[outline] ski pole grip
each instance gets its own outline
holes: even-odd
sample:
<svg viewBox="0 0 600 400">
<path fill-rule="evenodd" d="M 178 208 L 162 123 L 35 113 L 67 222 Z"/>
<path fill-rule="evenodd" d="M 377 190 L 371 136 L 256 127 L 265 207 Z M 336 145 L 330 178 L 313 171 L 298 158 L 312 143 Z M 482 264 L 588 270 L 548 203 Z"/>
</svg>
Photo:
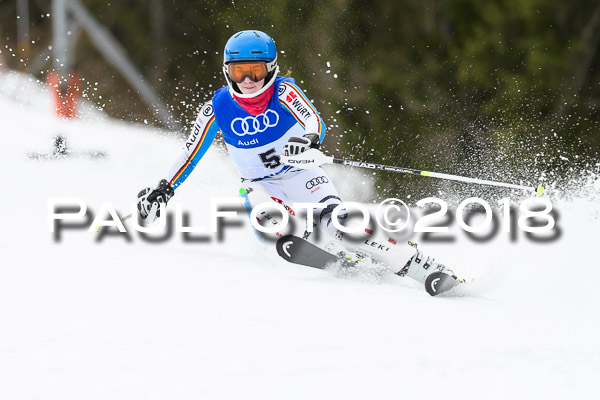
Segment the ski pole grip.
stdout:
<svg viewBox="0 0 600 400">
<path fill-rule="evenodd" d="M 312 148 L 300 154 L 291 156 L 281 156 L 280 161 L 282 164 L 292 166 L 296 168 L 303 169 L 311 169 L 320 166 L 324 164 L 333 162 L 333 157 L 324 155 L 319 149 Z"/>
</svg>

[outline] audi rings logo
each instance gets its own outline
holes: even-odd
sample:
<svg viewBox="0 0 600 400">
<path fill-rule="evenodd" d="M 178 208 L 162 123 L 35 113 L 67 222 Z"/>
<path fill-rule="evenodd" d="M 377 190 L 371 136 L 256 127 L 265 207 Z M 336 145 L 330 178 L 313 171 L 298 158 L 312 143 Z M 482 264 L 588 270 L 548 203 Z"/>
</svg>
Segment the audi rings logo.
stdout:
<svg viewBox="0 0 600 400">
<path fill-rule="evenodd" d="M 231 123 L 231 129 L 237 136 L 253 135 L 265 131 L 267 128 L 274 127 L 279 123 L 279 114 L 272 110 L 267 110 L 267 111 L 256 116 L 251 116 L 243 118 L 235 118 Z"/>
<path fill-rule="evenodd" d="M 320 176 L 312 179 L 306 183 L 305 187 L 310 190 L 316 186 L 321 185 L 319 184 L 329 183 L 329 182 L 328 178 L 324 176 Z"/>
</svg>

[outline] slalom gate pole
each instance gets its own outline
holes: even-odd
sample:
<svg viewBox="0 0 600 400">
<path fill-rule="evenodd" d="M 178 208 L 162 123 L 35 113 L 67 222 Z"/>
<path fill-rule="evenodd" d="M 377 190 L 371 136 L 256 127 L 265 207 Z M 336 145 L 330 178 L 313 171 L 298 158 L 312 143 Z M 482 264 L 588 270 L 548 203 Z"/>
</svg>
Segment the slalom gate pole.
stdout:
<svg viewBox="0 0 600 400">
<path fill-rule="evenodd" d="M 395 172 L 449 180 L 471 183 L 518 189 L 535 192 L 539 196 L 541 196 L 543 192 L 543 188 L 541 184 L 536 187 L 530 186 L 526 186 L 494 181 L 441 173 L 420 170 L 372 163 L 361 162 L 335 158 L 331 157 L 328 161 L 335 164 L 378 170 Z"/>
</svg>

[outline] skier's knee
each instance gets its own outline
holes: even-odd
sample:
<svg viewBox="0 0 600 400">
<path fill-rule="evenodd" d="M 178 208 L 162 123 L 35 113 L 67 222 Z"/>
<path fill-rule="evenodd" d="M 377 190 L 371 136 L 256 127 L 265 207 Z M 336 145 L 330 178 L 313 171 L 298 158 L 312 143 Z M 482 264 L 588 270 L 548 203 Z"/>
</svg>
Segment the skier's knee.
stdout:
<svg viewBox="0 0 600 400">
<path fill-rule="evenodd" d="M 327 204 L 327 206 L 321 210 L 318 219 L 321 230 L 330 236 L 336 239 L 341 240 L 343 233 L 339 231 L 333 222 L 333 212 L 341 203 L 336 202 L 332 202 Z M 348 218 L 348 213 L 344 208 L 337 213 L 335 217 L 340 225 Z"/>
</svg>

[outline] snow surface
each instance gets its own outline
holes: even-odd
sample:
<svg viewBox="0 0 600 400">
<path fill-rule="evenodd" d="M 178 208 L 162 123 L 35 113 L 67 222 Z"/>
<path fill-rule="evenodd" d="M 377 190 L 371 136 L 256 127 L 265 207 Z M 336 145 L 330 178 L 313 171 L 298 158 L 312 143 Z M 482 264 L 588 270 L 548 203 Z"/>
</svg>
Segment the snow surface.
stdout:
<svg viewBox="0 0 600 400">
<path fill-rule="evenodd" d="M 99 244 L 97 234 L 80 230 L 65 231 L 59 243 L 47 229 L 49 197 L 80 197 L 96 212 L 102 203 L 111 202 L 124 216 L 141 187 L 154 186 L 178 152 L 182 142 L 154 128 L 111 120 L 89 107 L 82 107 L 82 118 L 67 123 L 54 118 L 45 87 L 24 75 L 0 71 L 1 176 L 2 192 L 0 251 L 0 399 L 323 399 L 474 398 L 483 399 L 530 398 L 600 398 L 599 297 L 597 293 L 598 197 L 586 197 L 554 204 L 560 211 L 561 239 L 547 244 L 534 243 L 520 234 L 514 243 L 503 234 L 483 245 L 460 236 L 454 244 L 427 244 L 423 250 L 450 265 L 461 275 L 479 277 L 471 292 L 459 297 L 431 297 L 410 280 L 366 272 L 354 277 L 287 264 L 256 240 L 247 228 L 227 229 L 224 241 L 185 243 L 179 235 L 163 243 L 146 243 L 134 231 L 129 242 L 119 236 L 105 236 Z M 240 182 L 226 156 L 212 149 L 174 199 L 192 211 L 194 225 L 203 225 L 210 197 L 236 196 Z M 52 136 L 65 133 L 72 151 L 104 151 L 108 156 L 100 161 L 83 156 L 51 161 L 31 161 L 26 154 L 51 150 Z"/>
</svg>

